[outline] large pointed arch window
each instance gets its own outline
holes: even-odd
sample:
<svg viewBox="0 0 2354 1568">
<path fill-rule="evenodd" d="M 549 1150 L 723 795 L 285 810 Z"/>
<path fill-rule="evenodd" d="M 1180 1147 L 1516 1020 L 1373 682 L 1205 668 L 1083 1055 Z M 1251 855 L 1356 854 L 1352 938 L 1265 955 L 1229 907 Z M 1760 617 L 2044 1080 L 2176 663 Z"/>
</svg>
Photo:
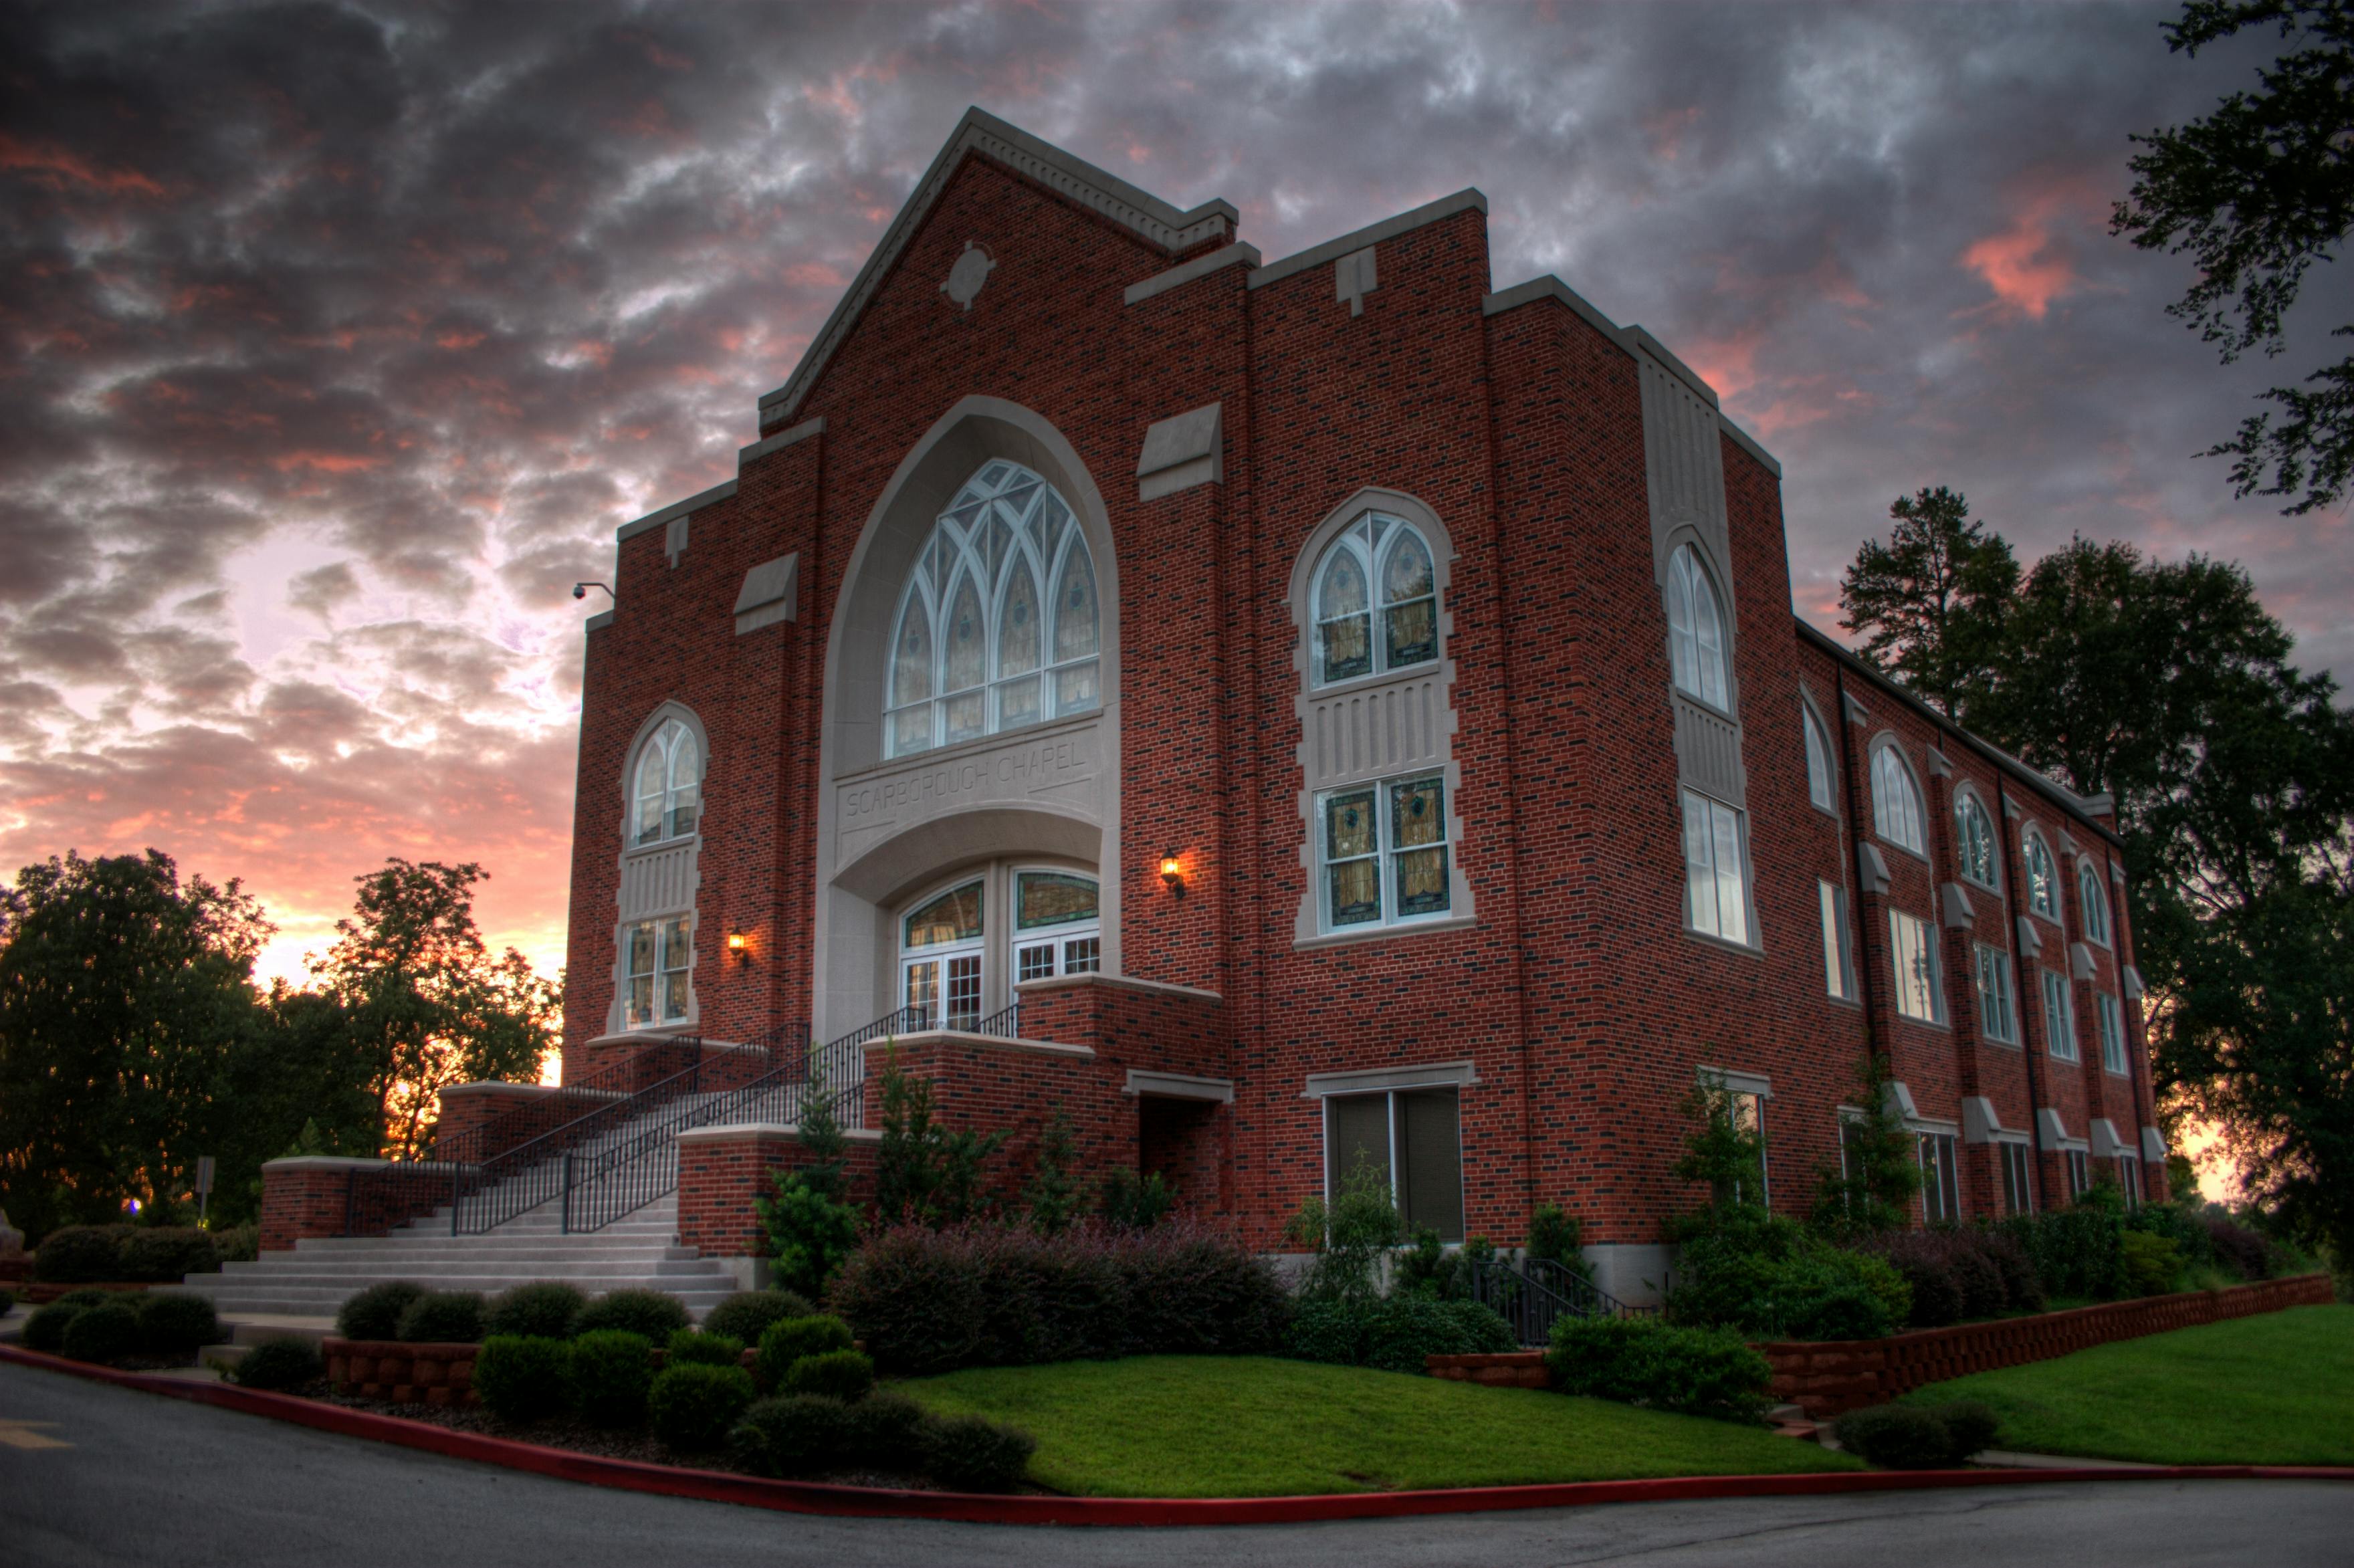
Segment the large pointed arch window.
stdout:
<svg viewBox="0 0 2354 1568">
<path fill-rule="evenodd" d="M 1685 545 L 1676 548 L 1669 562 L 1667 598 L 1670 636 L 1671 676 L 1676 688 L 1723 711 L 1731 712 L 1723 614 L 1715 589 L 1693 546 Z"/>
<path fill-rule="evenodd" d="M 698 825 L 702 760 L 695 735 L 685 725 L 674 719 L 664 722 L 642 747 L 635 773 L 631 845 L 644 845 L 693 834 Z"/>
<path fill-rule="evenodd" d="M 1883 743 L 1873 751 L 1872 771 L 1875 832 L 1881 838 L 1918 854 L 1926 854 L 1926 839 L 1921 794 L 1912 772 L 1893 743 Z"/>
<path fill-rule="evenodd" d="M 1965 790 L 1957 795 L 1955 805 L 1956 850 L 1962 874 L 1967 879 L 1999 892 L 1997 848 L 1990 815 L 1974 791 Z"/>
<path fill-rule="evenodd" d="M 1433 558 L 1428 543 L 1414 525 L 1379 512 L 1367 512 L 1329 544 L 1313 577 L 1314 684 L 1324 685 L 1433 662 L 1438 656 L 1438 600 Z"/>
<path fill-rule="evenodd" d="M 1046 481 L 1023 466 L 1001 459 L 985 464 L 956 495 L 921 548 L 900 595 L 889 662 L 885 729 L 889 755 L 904 756 L 1099 707 L 1101 617 L 1096 572 L 1079 524 L 1069 506 Z"/>
</svg>

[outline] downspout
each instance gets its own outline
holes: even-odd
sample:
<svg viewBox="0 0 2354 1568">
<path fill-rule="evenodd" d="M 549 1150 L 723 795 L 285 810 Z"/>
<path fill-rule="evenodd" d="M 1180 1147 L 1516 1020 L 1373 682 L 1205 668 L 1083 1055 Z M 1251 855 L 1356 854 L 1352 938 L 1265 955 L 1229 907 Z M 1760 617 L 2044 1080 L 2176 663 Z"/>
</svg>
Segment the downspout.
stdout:
<svg viewBox="0 0 2354 1568">
<path fill-rule="evenodd" d="M 1857 775 L 1843 668 L 1834 662 L 1836 726 L 1840 740 L 1842 792 L 1847 810 L 1848 835 L 1842 842 L 1843 858 L 1847 863 L 1855 927 L 1856 971 L 1868 1058 L 1886 1056 L 1889 1071 L 1893 1074 L 1893 1055 L 1881 1051 L 1874 1017 L 1873 976 L 1875 968 L 1864 949 L 1868 931 L 1864 915 L 1860 845 L 1862 821 L 1859 808 Z"/>
</svg>

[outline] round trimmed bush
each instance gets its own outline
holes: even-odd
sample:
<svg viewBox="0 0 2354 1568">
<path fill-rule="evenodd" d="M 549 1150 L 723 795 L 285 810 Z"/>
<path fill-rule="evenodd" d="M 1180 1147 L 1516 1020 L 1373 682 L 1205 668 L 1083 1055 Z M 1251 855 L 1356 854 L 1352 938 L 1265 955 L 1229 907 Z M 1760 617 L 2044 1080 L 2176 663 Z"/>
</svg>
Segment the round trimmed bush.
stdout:
<svg viewBox="0 0 2354 1568">
<path fill-rule="evenodd" d="M 192 1226 L 143 1226 L 133 1228 L 121 1242 L 122 1279 L 146 1282 L 177 1282 L 188 1275 L 217 1272 L 221 1262 L 214 1240 L 207 1231 Z"/>
<path fill-rule="evenodd" d="M 290 1336 L 270 1339 L 255 1346 L 235 1363 L 231 1374 L 239 1386 L 266 1391 L 289 1391 L 304 1385 L 324 1375 L 324 1366 L 317 1346 L 306 1340 Z"/>
<path fill-rule="evenodd" d="M 1667 1411 L 1750 1424 L 1762 1422 L 1767 1408 L 1772 1366 L 1733 1330 L 1683 1327 L 1651 1319 L 1564 1317 L 1554 1323 L 1545 1361 L 1555 1386 L 1565 1393 L 1608 1399 Z"/>
<path fill-rule="evenodd" d="M 400 1319 L 410 1305 L 427 1293 L 421 1287 L 404 1281 L 391 1281 L 369 1287 L 345 1301 L 336 1317 L 338 1337 L 353 1340 L 391 1341 L 397 1339 Z"/>
<path fill-rule="evenodd" d="M 672 1333 L 691 1324 L 685 1307 L 675 1297 L 655 1290 L 631 1289 L 612 1292 L 597 1298 L 581 1310 L 574 1325 L 576 1334 L 617 1330 L 642 1336 L 651 1343 L 665 1343 Z"/>
<path fill-rule="evenodd" d="M 1028 1433 L 973 1414 L 931 1418 L 924 1425 L 921 1448 L 927 1471 L 935 1480 L 950 1487 L 976 1492 L 1009 1491 L 1023 1478 L 1037 1443 Z"/>
<path fill-rule="evenodd" d="M 1946 1467 L 1955 1462 L 1953 1434 L 1935 1410 L 1917 1405 L 1888 1404 L 1850 1412 L 1836 1420 L 1833 1430 L 1841 1446 L 1878 1467 L 1899 1469 L 1934 1469 Z"/>
<path fill-rule="evenodd" d="M 504 1421 L 521 1424 L 556 1414 L 565 1407 L 568 1396 L 567 1341 L 558 1338 L 500 1334 L 485 1339 L 475 1361 L 471 1385 L 491 1414 Z"/>
<path fill-rule="evenodd" d="M 841 1451 L 853 1461 L 895 1470 L 918 1470 L 926 1463 L 921 1447 L 922 1429 L 928 1413 L 909 1396 L 891 1390 L 877 1390 L 845 1409 Z"/>
<path fill-rule="evenodd" d="M 783 1288 L 762 1291 L 737 1292 L 725 1298 L 707 1313 L 701 1327 L 707 1333 L 732 1337 L 747 1345 L 758 1345 L 769 1324 L 783 1319 L 807 1318 L 815 1315 L 815 1308 L 799 1294 Z"/>
<path fill-rule="evenodd" d="M 788 1393 L 828 1395 L 848 1403 L 864 1398 L 872 1389 L 875 1376 L 872 1360 L 855 1350 L 839 1350 L 799 1358 L 787 1369 L 781 1391 Z"/>
<path fill-rule="evenodd" d="M 691 1330 L 680 1330 L 671 1335 L 666 1347 L 666 1365 L 693 1363 L 741 1368 L 743 1347 L 741 1341 L 726 1335 Z"/>
<path fill-rule="evenodd" d="M 1949 1452 L 1953 1462 L 1959 1463 L 1996 1445 L 1999 1436 L 1999 1422 L 1993 1410 L 1978 1401 L 1960 1399 L 1932 1407 L 1946 1427 L 1950 1440 Z"/>
<path fill-rule="evenodd" d="M 483 1335 L 562 1340 L 571 1338 L 578 1319 L 587 1303 L 585 1295 L 574 1286 L 561 1281 L 539 1281 L 515 1286 L 492 1298 L 483 1315 Z"/>
<path fill-rule="evenodd" d="M 479 1292 L 451 1291 L 423 1294 L 401 1313 L 397 1328 L 397 1338 L 402 1341 L 416 1343 L 472 1343 L 481 1340 L 483 1331 L 483 1298 Z"/>
<path fill-rule="evenodd" d="M 58 1298 L 59 1303 L 83 1308 L 121 1301 L 122 1293 L 93 1288 L 84 1288 L 69 1292 Z"/>
<path fill-rule="evenodd" d="M 582 1333 L 569 1342 L 567 1365 L 567 1392 L 572 1407 L 591 1423 L 611 1426 L 632 1425 L 644 1417 L 647 1397 L 653 1377 L 651 1341 L 643 1335 L 617 1330 L 597 1330 Z"/>
<path fill-rule="evenodd" d="M 51 1355 L 62 1354 L 66 1330 L 74 1319 L 89 1308 L 61 1299 L 35 1309 L 22 1330 L 22 1341 L 27 1349 Z"/>
<path fill-rule="evenodd" d="M 160 1356 L 185 1353 L 218 1341 L 222 1337 L 215 1306 L 210 1298 L 177 1292 L 148 1292 L 141 1298 L 137 1309 L 143 1342 L 148 1351 Z"/>
<path fill-rule="evenodd" d="M 684 1452 L 699 1452 L 720 1446 L 754 1399 L 757 1392 L 750 1373 L 742 1367 L 688 1361 L 668 1366 L 652 1381 L 647 1402 L 654 1431 L 669 1447 Z"/>
<path fill-rule="evenodd" d="M 804 1357 L 852 1349 L 853 1338 L 847 1325 L 837 1317 L 811 1316 L 774 1321 L 761 1333 L 756 1366 L 759 1380 L 769 1389 L 780 1390 L 792 1365 Z"/>
<path fill-rule="evenodd" d="M 68 1322 L 63 1334 L 62 1353 L 73 1360 L 90 1362 L 111 1362 L 137 1353 L 142 1344 L 139 1316 L 133 1307 L 118 1301 L 80 1310 Z"/>
<path fill-rule="evenodd" d="M 50 1233 L 35 1251 L 35 1277 L 46 1282 L 72 1283 L 122 1279 L 122 1243 L 131 1227 L 117 1225 L 69 1225 Z"/>
<path fill-rule="evenodd" d="M 789 1395 L 761 1399 L 748 1406 L 728 1436 L 731 1452 L 737 1464 L 753 1473 L 773 1477 L 798 1476 L 833 1467 L 843 1455 L 847 1409 L 839 1400 L 815 1395 Z"/>
</svg>

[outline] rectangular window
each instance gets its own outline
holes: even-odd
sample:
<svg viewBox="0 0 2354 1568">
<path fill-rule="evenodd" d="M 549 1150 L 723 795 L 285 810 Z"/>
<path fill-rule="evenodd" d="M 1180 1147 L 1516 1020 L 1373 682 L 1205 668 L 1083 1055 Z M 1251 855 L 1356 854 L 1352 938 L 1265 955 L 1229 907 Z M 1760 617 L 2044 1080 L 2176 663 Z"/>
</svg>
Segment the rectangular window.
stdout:
<svg viewBox="0 0 2354 1568">
<path fill-rule="evenodd" d="M 2074 1062 L 2078 1055 L 2073 1021 L 2071 982 L 2065 974 L 2045 968 L 2041 970 L 2045 1031 L 2048 1054 L 2055 1059 Z"/>
<path fill-rule="evenodd" d="M 2088 1151 L 2079 1149 L 2063 1150 L 2072 1201 L 2081 1198 L 2090 1187 Z"/>
<path fill-rule="evenodd" d="M 2018 1040 L 2014 1012 L 2011 965 L 2008 954 L 2000 949 L 1981 944 L 1976 948 L 1978 1001 L 1981 1032 L 1989 1039 L 2014 1044 Z"/>
<path fill-rule="evenodd" d="M 1682 797 L 1688 885 L 1687 916 L 1690 928 L 1735 944 L 1751 945 L 1741 833 L 1741 812 L 1696 792 L 1686 789 Z"/>
<path fill-rule="evenodd" d="M 1766 1153 L 1764 1120 L 1764 1097 L 1759 1093 L 1735 1090 L 1727 1092 L 1733 1124 L 1736 1130 L 1754 1136 L 1757 1139 L 1759 1191 L 1755 1196 L 1758 1202 L 1770 1204 L 1770 1164 Z M 1747 1200 L 1751 1195 L 1744 1191 L 1744 1183 L 1735 1181 L 1733 1194 L 1736 1202 Z"/>
<path fill-rule="evenodd" d="M 2120 1004 L 2115 997 L 2105 992 L 2095 992 L 2095 1001 L 2104 1067 L 2108 1073 L 2121 1075 L 2128 1074 L 2128 1061 Z"/>
<path fill-rule="evenodd" d="M 1436 775 L 1355 788 L 1325 795 L 1320 803 L 1319 851 L 1322 863 L 1325 918 L 1329 930 L 1409 921 L 1447 915 L 1452 904 L 1444 781 Z"/>
<path fill-rule="evenodd" d="M 2137 1209 L 2141 1205 L 2141 1162 L 2137 1155 L 2118 1155 L 2116 1160 L 2118 1179 L 2126 1207 L 2129 1211 Z"/>
<path fill-rule="evenodd" d="M 1326 1099 L 1326 1189 L 1328 1197 L 1338 1194 L 1346 1178 L 1361 1165 L 1375 1171 L 1388 1185 L 1408 1231 L 1429 1228 L 1448 1243 L 1464 1240 L 1462 1175 L 1458 1090 L 1448 1087 L 1331 1097 Z"/>
<path fill-rule="evenodd" d="M 1923 1180 L 1924 1221 L 1931 1224 L 1957 1222 L 1960 1217 L 1956 1139 L 1953 1134 L 1923 1133 L 1918 1135 L 1918 1150 Z"/>
<path fill-rule="evenodd" d="M 1819 882 L 1819 897 L 1828 995 L 1851 1001 L 1856 996 L 1851 933 L 1845 888 L 1829 882 Z"/>
<path fill-rule="evenodd" d="M 1995 1145 L 2000 1161 L 2005 1207 L 2007 1214 L 2024 1215 L 2033 1213 L 2030 1171 L 2030 1150 L 2027 1144 L 2016 1142 L 2004 1142 Z"/>
<path fill-rule="evenodd" d="M 693 957 L 688 920 L 683 917 L 663 922 L 661 994 L 663 1021 L 666 1022 L 683 1021 L 689 1016 L 688 971 Z"/>
<path fill-rule="evenodd" d="M 641 921 L 627 927 L 624 935 L 625 980 L 623 1026 L 637 1027 L 684 1021 L 689 1015 L 688 970 L 693 961 L 689 918 L 678 917 L 658 921 Z"/>
<path fill-rule="evenodd" d="M 1841 1175 L 1847 1182 L 1855 1183 L 1861 1181 L 1865 1173 L 1862 1140 L 1865 1124 L 1861 1114 L 1841 1111 L 1839 1122 L 1839 1141 Z"/>
<path fill-rule="evenodd" d="M 1901 1015 L 1924 1022 L 1943 1023 L 1946 1014 L 1935 941 L 1927 923 L 1914 916 L 1892 909 L 1890 917 L 1896 1009 Z"/>
</svg>

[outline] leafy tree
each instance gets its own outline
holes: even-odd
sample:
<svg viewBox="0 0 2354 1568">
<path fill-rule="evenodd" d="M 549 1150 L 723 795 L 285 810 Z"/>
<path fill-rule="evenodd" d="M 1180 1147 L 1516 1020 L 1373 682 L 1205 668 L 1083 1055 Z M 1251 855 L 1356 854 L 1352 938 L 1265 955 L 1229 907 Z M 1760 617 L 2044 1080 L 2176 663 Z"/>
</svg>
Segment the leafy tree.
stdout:
<svg viewBox="0 0 2354 1568">
<path fill-rule="evenodd" d="M 2137 248 L 2191 257 L 2199 278 L 2169 311 L 2232 362 L 2252 347 L 2277 356 L 2289 346 L 2285 321 L 2314 263 L 2337 260 L 2354 217 L 2354 9 L 2344 0 L 2189 0 L 2179 19 L 2163 26 L 2169 49 L 2190 57 L 2245 29 L 2276 28 L 2290 47 L 2258 75 L 2260 91 L 2234 91 L 2203 119 L 2130 139 L 2144 149 L 2128 162 L 2137 182 L 2113 212 L 2112 233 L 2130 236 Z M 2337 503 L 2354 476 L 2354 355 L 2308 375 L 2304 387 L 2277 387 L 2262 395 L 2278 408 L 2247 418 L 2236 436 L 2208 454 L 2232 456 L 2235 493 L 2295 497 L 2285 511 L 2298 514 Z M 2332 336 L 2354 336 L 2354 323 L 2333 327 Z"/>
<path fill-rule="evenodd" d="M 981 1216 L 991 1205 L 981 1181 L 987 1160 L 1007 1140 L 1004 1131 L 949 1130 L 936 1122 L 931 1084 L 904 1073 L 892 1052 L 886 1051 L 881 1083 L 881 1125 L 877 1150 L 876 1207 L 885 1224 L 915 1220 L 938 1227 Z"/>
<path fill-rule="evenodd" d="M 1115 1230 L 1140 1231 L 1151 1229 L 1174 1206 L 1174 1195 L 1169 1192 L 1162 1174 L 1157 1171 L 1140 1174 L 1124 1168 L 1113 1168 L 1102 1181 L 1101 1213 L 1105 1224 Z"/>
<path fill-rule="evenodd" d="M 0 1202 L 35 1235 L 61 1224 L 111 1220 L 131 1201 L 166 1204 L 188 1192 L 195 1160 L 236 1107 L 221 1105 L 221 1093 L 255 1024 L 251 964 L 272 928 L 236 881 L 220 887 L 195 875 L 183 882 L 172 858 L 152 849 L 142 854 L 85 859 L 74 853 L 25 868 L 0 895 Z"/>
<path fill-rule="evenodd" d="M 861 1213 L 848 1198 L 847 1142 L 833 1111 L 822 1069 L 813 1054 L 799 1114 L 799 1141 L 810 1157 L 807 1165 L 774 1175 L 775 1198 L 757 1200 L 758 1210 L 770 1238 L 778 1284 L 813 1301 L 821 1298 L 828 1283 L 856 1247 Z"/>
<path fill-rule="evenodd" d="M 1068 1118 L 1058 1109 L 1049 1119 L 1041 1135 L 1036 1163 L 1023 1195 L 1030 1224 L 1042 1234 L 1051 1236 L 1066 1229 L 1087 1205 L 1090 1184 L 1078 1180 L 1071 1171 L 1077 1156 L 1074 1130 Z"/>
<path fill-rule="evenodd" d="M 1922 1181 L 1914 1136 L 1889 1100 L 1888 1090 L 1893 1075 L 1886 1059 L 1875 1053 L 1868 1054 L 1860 1070 L 1857 1087 L 1860 1114 L 1841 1121 L 1841 1147 L 1821 1166 L 1811 1223 L 1817 1230 L 1843 1240 L 1906 1226 Z"/>
<path fill-rule="evenodd" d="M 1401 1240 L 1402 1226 L 1386 1172 L 1362 1160 L 1341 1180 L 1331 1202 L 1316 1196 L 1305 1201 L 1286 1229 L 1290 1239 L 1315 1247 L 1317 1255 L 1300 1291 L 1304 1298 L 1362 1306 L 1379 1298 L 1381 1258 Z"/>
<path fill-rule="evenodd" d="M 1861 635 L 1859 652 L 1949 716 L 1960 717 L 1986 680 L 2000 629 L 2004 606 L 2019 577 L 2009 545 L 1970 516 L 1967 497 L 1943 485 L 1895 499 L 1889 511 L 1893 524 L 1887 545 L 1868 538 L 1841 581 L 1843 625 Z"/>
<path fill-rule="evenodd" d="M 354 1040 L 362 1053 L 387 1152 L 414 1156 L 430 1141 L 426 1114 L 443 1088 L 469 1081 L 537 1081 L 544 1056 L 554 1042 L 559 1000 L 556 987 L 538 978 L 518 950 L 492 958 L 472 918 L 472 886 L 487 877 L 477 863 L 414 863 L 393 857 L 380 870 L 361 876 L 354 916 L 336 924 L 340 939 L 317 971 L 345 1012 Z"/>
<path fill-rule="evenodd" d="M 1739 1205 L 1764 1206 L 1766 1199 L 1763 1129 L 1741 1114 L 1734 1095 L 1721 1083 L 1703 1077 L 1685 1097 L 1680 1107 L 1690 1127 L 1683 1152 L 1672 1169 L 1678 1179 L 1709 1185 L 1712 1208 L 1724 1209 Z"/>
</svg>

